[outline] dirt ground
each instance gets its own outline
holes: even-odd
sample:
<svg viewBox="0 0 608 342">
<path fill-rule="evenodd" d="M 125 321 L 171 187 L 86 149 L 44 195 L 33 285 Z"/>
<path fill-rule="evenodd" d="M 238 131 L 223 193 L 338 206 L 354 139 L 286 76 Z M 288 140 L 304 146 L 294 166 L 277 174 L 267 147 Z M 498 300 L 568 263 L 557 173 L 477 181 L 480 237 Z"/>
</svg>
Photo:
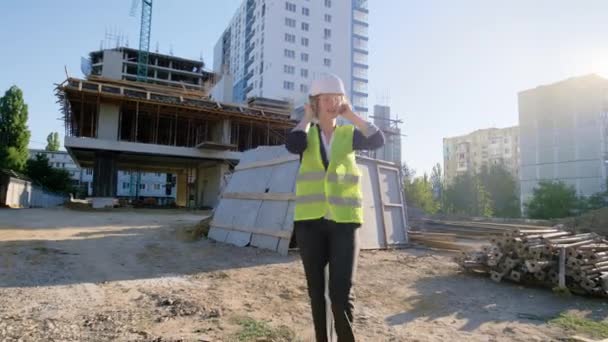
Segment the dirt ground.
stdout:
<svg viewBox="0 0 608 342">
<path fill-rule="evenodd" d="M 312 341 L 310 313 L 301 263 L 295 251 L 286 257 L 253 248 L 237 248 L 206 240 L 188 241 L 182 231 L 200 221 L 207 213 L 170 210 L 152 210 L 97 212 L 84 212 L 65 209 L 34 209 L 14 210 L 2 209 L 0 216 L 0 341 Z M 358 272 L 356 329 L 360 341 L 563 341 L 573 333 L 546 321 L 564 312 L 572 312 L 596 319 L 606 319 L 608 307 L 602 300 L 579 297 L 561 297 L 545 289 L 532 289 L 510 284 L 497 284 L 486 278 L 461 273 L 450 255 L 417 248 L 391 251 L 365 251 L 361 253 Z"/>
</svg>

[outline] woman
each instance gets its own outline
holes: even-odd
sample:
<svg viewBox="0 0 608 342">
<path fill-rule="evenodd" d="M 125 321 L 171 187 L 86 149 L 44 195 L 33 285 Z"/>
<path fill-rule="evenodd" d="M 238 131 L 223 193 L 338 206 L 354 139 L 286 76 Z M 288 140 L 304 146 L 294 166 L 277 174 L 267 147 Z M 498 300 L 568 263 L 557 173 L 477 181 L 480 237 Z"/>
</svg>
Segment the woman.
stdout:
<svg viewBox="0 0 608 342">
<path fill-rule="evenodd" d="M 353 320 L 354 298 L 352 291 L 358 253 L 358 229 L 363 222 L 362 195 L 358 169 L 355 159 L 355 150 L 376 149 L 384 145 L 384 136 L 378 128 L 354 113 L 347 101 L 342 81 L 336 75 L 327 75 L 311 83 L 310 103 L 306 105 L 304 117 L 288 136 L 286 146 L 289 152 L 301 155 L 301 163 L 296 186 L 296 205 L 294 217 L 294 227 L 307 281 L 317 342 L 328 341 L 325 298 L 325 267 L 329 270 L 329 294 L 338 342 L 355 341 L 352 324 Z M 340 115 L 354 125 L 336 126 L 336 120 Z"/>
</svg>

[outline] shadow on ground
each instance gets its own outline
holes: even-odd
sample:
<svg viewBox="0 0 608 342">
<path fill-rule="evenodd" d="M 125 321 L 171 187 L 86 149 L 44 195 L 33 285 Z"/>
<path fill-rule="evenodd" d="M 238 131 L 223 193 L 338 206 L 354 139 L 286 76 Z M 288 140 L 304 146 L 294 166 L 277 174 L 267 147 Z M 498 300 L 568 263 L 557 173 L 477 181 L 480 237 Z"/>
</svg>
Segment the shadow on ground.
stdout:
<svg viewBox="0 0 608 342">
<path fill-rule="evenodd" d="M 555 294 L 549 288 L 530 287 L 507 282 L 495 283 L 486 276 L 461 273 L 451 275 L 431 276 L 420 279 L 411 286 L 418 294 L 404 299 L 403 307 L 407 310 L 385 318 L 385 322 L 391 326 L 407 325 L 419 319 L 429 322 L 442 319 L 456 319 L 467 321 L 459 330 L 470 332 L 476 330 L 485 323 L 516 322 L 537 325 L 545 324 L 566 310 L 580 310 L 586 317 L 601 320 L 608 318 L 608 306 L 605 299 L 572 295 L 566 296 Z"/>
</svg>

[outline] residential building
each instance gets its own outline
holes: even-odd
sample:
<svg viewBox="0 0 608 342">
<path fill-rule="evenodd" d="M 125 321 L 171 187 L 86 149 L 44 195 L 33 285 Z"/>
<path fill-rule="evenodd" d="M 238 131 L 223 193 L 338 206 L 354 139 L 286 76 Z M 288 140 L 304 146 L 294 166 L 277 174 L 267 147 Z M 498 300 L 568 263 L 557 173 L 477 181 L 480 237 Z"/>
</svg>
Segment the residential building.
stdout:
<svg viewBox="0 0 608 342">
<path fill-rule="evenodd" d="M 72 180 L 74 186 L 82 189 L 84 193 L 91 195 L 92 187 L 93 170 L 90 168 L 81 169 L 73 160 L 67 151 L 49 151 L 41 149 L 29 149 L 29 155 L 30 159 L 34 159 L 36 155 L 41 154 L 46 156 L 51 167 L 68 171 Z"/>
<path fill-rule="evenodd" d="M 384 133 L 385 139 L 385 143 L 383 147 L 375 151 L 375 158 L 392 162 L 401 165 L 401 131 L 399 126 L 400 120 L 394 119 L 391 118 L 390 107 L 383 105 L 375 105 L 374 107 L 373 120 L 375 125 Z"/>
<path fill-rule="evenodd" d="M 175 175 L 169 173 L 122 170 L 118 172 L 117 189 L 116 198 L 152 198 L 156 199 L 157 203 L 162 205 L 169 204 L 175 201 L 176 196 Z"/>
<path fill-rule="evenodd" d="M 608 160 L 608 80 L 593 74 L 573 78 L 523 91 L 518 94 L 521 141 L 521 171 L 520 175 L 522 207 L 533 196 L 533 190 L 541 180 L 550 180 L 561 181 L 574 187 L 579 195 L 588 196 L 606 189 L 606 180 Z"/>
<path fill-rule="evenodd" d="M 479 173 L 483 166 L 502 165 L 511 173 L 516 180 L 519 179 L 519 128 L 516 126 L 504 128 L 491 128 L 478 130 L 466 135 L 446 138 L 443 139 L 444 171 L 444 180 L 446 184 L 450 184 L 457 175 L 467 173 Z"/>
<path fill-rule="evenodd" d="M 231 74 L 233 82 L 232 98 L 218 99 L 230 102 L 244 103 L 248 97 L 260 97 L 291 101 L 296 109 L 307 100 L 309 85 L 312 79 L 328 72 L 338 75 L 344 81 L 347 94 L 350 98 L 356 112 L 367 116 L 368 108 L 368 17 L 367 0 L 325 0 L 321 1 L 299 0 L 244 0 L 216 44 L 214 54 L 214 71 L 219 74 Z"/>
</svg>

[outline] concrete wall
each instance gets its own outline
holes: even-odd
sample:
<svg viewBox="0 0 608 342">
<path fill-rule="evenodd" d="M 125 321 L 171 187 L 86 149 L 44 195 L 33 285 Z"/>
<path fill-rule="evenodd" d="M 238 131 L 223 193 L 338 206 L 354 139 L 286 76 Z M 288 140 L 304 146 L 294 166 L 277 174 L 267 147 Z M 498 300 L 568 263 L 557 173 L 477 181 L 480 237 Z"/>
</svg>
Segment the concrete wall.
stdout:
<svg viewBox="0 0 608 342">
<path fill-rule="evenodd" d="M 119 80 L 122 79 L 123 57 L 122 51 L 105 50 L 103 53 L 103 59 L 102 76 L 108 78 L 115 79 Z"/>
<path fill-rule="evenodd" d="M 28 181 L 12 177 L 0 176 L 0 204 L 13 208 L 29 208 L 33 207 L 48 208 L 58 206 L 64 204 L 68 199 L 67 197 L 59 194 L 49 193 L 38 187 L 33 185 Z"/>
<path fill-rule="evenodd" d="M 606 170 L 606 136 L 608 132 L 606 113 L 608 113 L 608 80 L 595 75 L 573 78 L 553 84 L 539 87 L 519 93 L 519 107 L 521 163 L 520 179 L 521 183 L 521 197 L 522 205 L 531 198 L 534 189 L 540 180 L 553 180 L 562 181 L 576 189 L 579 195 L 589 195 L 605 190 Z"/>
<path fill-rule="evenodd" d="M 98 127 L 97 137 L 100 139 L 110 140 L 114 141 L 118 140 L 119 113 L 120 107 L 119 105 L 110 103 L 101 103 L 99 108 Z"/>
<path fill-rule="evenodd" d="M 214 86 L 211 91 L 211 95 L 212 99 L 221 102 L 228 103 L 233 102 L 233 90 L 234 78 L 229 74 L 223 74 L 221 79 Z"/>
</svg>

